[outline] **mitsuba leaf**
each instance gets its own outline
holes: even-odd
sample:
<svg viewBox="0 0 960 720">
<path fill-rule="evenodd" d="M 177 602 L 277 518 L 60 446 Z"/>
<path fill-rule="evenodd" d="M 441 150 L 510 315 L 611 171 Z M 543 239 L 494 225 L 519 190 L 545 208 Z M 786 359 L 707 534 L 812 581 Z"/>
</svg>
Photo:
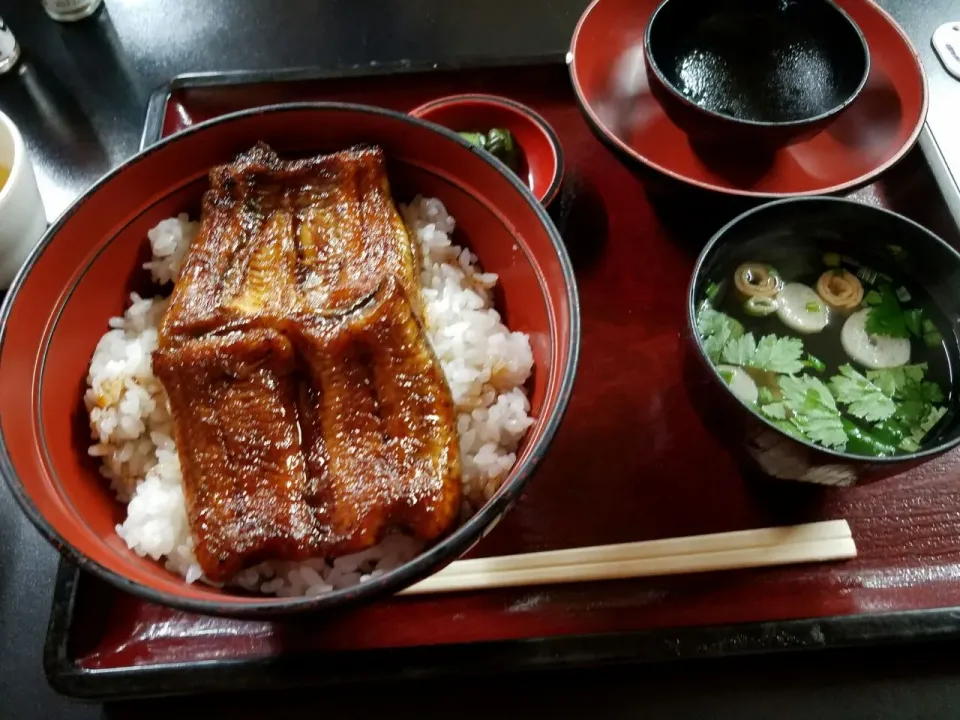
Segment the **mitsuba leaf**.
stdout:
<svg viewBox="0 0 960 720">
<path fill-rule="evenodd" d="M 849 412 L 856 417 L 872 422 L 878 422 L 891 417 L 895 414 L 897 407 L 892 397 L 887 395 L 876 385 L 848 364 L 839 368 L 840 374 L 830 379 L 830 387 L 838 402 L 848 406 Z"/>
</svg>

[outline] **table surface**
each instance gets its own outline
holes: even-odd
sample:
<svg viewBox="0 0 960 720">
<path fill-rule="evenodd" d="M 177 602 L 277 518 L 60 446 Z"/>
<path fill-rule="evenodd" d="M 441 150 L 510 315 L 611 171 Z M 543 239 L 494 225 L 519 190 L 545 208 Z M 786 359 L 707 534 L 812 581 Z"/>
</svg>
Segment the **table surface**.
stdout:
<svg viewBox="0 0 960 720">
<path fill-rule="evenodd" d="M 49 217 L 53 218 L 100 175 L 137 151 L 146 102 L 153 89 L 183 72 L 439 60 L 475 57 L 535 55 L 563 51 L 586 0 L 109 0 L 95 17 L 73 25 L 55 23 L 42 13 L 39 0 L 0 0 L 0 14 L 19 38 L 25 56 L 19 72 L 0 77 L 0 109 L 12 116 L 26 136 Z M 840 652 L 613 669 L 593 669 L 533 676 L 469 678 L 441 683 L 408 683 L 371 694 L 353 688 L 287 693 L 283 697 L 245 696 L 210 699 L 223 714 L 238 718 L 346 708 L 364 718 L 390 712 L 404 717 L 454 711 L 466 719 L 496 713 L 514 715 L 635 717 L 638 713 L 663 718 L 808 718 L 955 718 L 960 716 L 960 648 L 953 645 L 887 648 L 870 652 Z M 207 704 L 197 699 L 99 706 L 74 703 L 54 695 L 42 674 L 41 654 L 58 556 L 24 520 L 4 485 L 0 489 L 0 718 L 116 718 L 193 717 Z M 933 54 L 929 38 L 940 23 L 960 19 L 960 6 L 953 0 L 883 0 L 916 43 L 929 75 L 931 94 L 929 125 L 955 176 L 960 177 L 960 84 L 948 76 Z M 480 684 L 497 681 L 495 693 L 483 692 Z M 463 690 L 477 689 L 464 704 Z"/>
</svg>

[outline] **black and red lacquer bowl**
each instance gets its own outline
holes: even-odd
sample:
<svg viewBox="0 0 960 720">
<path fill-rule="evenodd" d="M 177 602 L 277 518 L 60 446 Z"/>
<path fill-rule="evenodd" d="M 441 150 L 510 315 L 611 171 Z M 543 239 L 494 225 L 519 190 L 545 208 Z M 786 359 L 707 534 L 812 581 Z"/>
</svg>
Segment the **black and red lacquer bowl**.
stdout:
<svg viewBox="0 0 960 720">
<path fill-rule="evenodd" d="M 960 252 L 926 228 L 895 212 L 847 199 L 816 197 L 779 200 L 748 210 L 725 225 L 708 241 L 697 261 L 688 291 L 686 335 L 692 361 L 687 379 L 702 418 L 731 452 L 770 478 L 823 485 L 844 486 L 886 478 L 955 448 L 960 442 L 960 418 L 957 401 L 960 378 L 953 369 L 960 365 L 960 339 L 954 319 L 960 311 Z M 835 252 L 894 275 L 895 281 L 927 296 L 926 311 L 939 316 L 946 354 L 947 380 L 939 380 L 947 398 L 947 414 L 915 452 L 876 457 L 830 449 L 786 433 L 757 410 L 737 400 L 705 352 L 697 333 L 697 313 L 711 283 L 719 286 L 727 281 L 741 263 L 757 258 L 779 267 L 808 262 L 799 258 L 820 258 L 825 252 Z"/>
<path fill-rule="evenodd" d="M 900 160 L 915 143 L 923 127 L 928 102 L 926 78 L 917 52 L 899 25 L 874 0 L 832 0 L 860 32 L 851 44 L 861 59 L 851 64 L 864 67 L 859 34 L 869 50 L 869 73 L 861 89 L 857 72 L 842 85 L 851 87 L 852 102 L 826 103 L 831 107 L 842 107 L 842 113 L 816 113 L 812 116 L 830 122 L 811 137 L 787 137 L 791 143 L 770 153 L 756 153 L 761 139 L 706 147 L 692 139 L 675 112 L 668 112 L 662 100 L 669 94 L 675 103 L 696 114 L 695 121 L 707 118 L 707 112 L 689 107 L 657 81 L 650 83 L 645 34 L 663 0 L 593 0 L 576 26 L 568 56 L 572 83 L 585 120 L 596 136 L 610 148 L 621 161 L 654 188 L 723 195 L 725 199 L 742 198 L 744 204 L 755 204 L 759 199 L 841 193 L 868 183 Z M 746 8 L 770 4 L 767 0 L 755 3 L 726 0 L 722 3 L 689 1 L 705 16 L 712 8 L 738 4 Z M 660 48 L 671 64 L 671 43 Z M 678 31 L 689 29 L 690 19 L 685 17 Z M 806 3 L 778 3 L 782 6 L 806 6 Z M 796 126 L 786 125 L 788 136 Z"/>
<path fill-rule="evenodd" d="M 806 0 L 797 3 L 774 0 L 664 0 L 648 21 L 644 37 L 646 71 L 652 92 L 671 119 L 695 141 L 707 146 L 735 143 L 741 153 L 769 153 L 781 147 L 816 135 L 849 108 L 863 89 L 870 73 L 869 50 L 865 37 L 850 17 L 830 0 Z"/>
<path fill-rule="evenodd" d="M 561 187 L 563 175 L 563 154 L 559 138 L 546 120 L 529 107 L 505 97 L 480 94 L 466 94 L 443 97 L 421 105 L 409 113 L 414 116 L 458 132 L 486 132 L 494 128 L 503 128 L 511 132 L 520 151 L 519 176 L 546 207 L 556 197 Z"/>
<path fill-rule="evenodd" d="M 142 152 L 100 180 L 55 222 L 20 272 L 3 305 L 0 342 L 0 471 L 25 513 L 48 540 L 79 565 L 123 589 L 155 602 L 202 613 L 241 616 L 276 614 L 335 608 L 390 594 L 422 578 L 464 553 L 489 531 L 521 492 L 548 448 L 567 405 L 576 370 L 580 329 L 576 287 L 567 253 L 544 208 L 516 176 L 454 133 L 397 112 L 364 106 L 320 103 L 273 106 L 229 115 L 180 133 Z M 359 143 L 377 143 L 389 157 L 388 171 L 396 200 L 404 202 L 418 194 L 441 199 L 457 221 L 456 241 L 471 247 L 486 270 L 500 274 L 498 308 L 512 329 L 529 333 L 535 364 L 529 392 L 535 424 L 530 428 L 511 473 L 495 496 L 466 523 L 409 563 L 358 586 L 315 597 L 293 599 L 246 596 L 199 583 L 187 584 L 155 562 L 130 552 L 114 530 L 124 513 L 86 451 L 91 441 L 82 398 L 90 358 L 111 317 L 123 314 L 132 290 L 156 295 L 141 267 L 148 254 L 146 232 L 161 219 L 184 211 L 197 216 L 211 166 L 228 161 L 260 140 L 287 156 L 337 150 Z"/>
</svg>

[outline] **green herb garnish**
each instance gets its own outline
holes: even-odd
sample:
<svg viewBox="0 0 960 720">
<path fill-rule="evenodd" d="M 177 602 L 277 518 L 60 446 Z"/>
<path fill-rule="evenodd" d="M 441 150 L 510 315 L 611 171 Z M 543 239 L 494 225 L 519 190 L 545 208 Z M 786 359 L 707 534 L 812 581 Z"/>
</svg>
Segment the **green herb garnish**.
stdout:
<svg viewBox="0 0 960 720">
<path fill-rule="evenodd" d="M 923 341 L 928 348 L 934 348 L 942 344 L 943 339 L 933 322 L 927 319 L 923 319 L 921 328 Z"/>
<path fill-rule="evenodd" d="M 887 336 L 897 338 L 909 338 L 909 333 L 903 312 L 895 292 L 889 284 L 882 284 L 879 289 L 879 300 L 875 302 L 874 292 L 868 293 L 866 300 L 871 306 L 866 322 L 866 329 L 869 334 Z"/>
<path fill-rule="evenodd" d="M 831 448 L 878 457 L 918 450 L 924 438 L 947 412 L 940 404 L 945 400 L 944 393 L 936 383 L 925 380 L 926 364 L 916 364 L 890 369 L 861 372 L 848 363 L 826 382 L 802 371 L 824 372 L 824 363 L 804 350 L 801 338 L 766 335 L 758 340 L 735 319 L 716 310 L 707 299 L 701 304 L 697 317 L 697 328 L 704 348 L 714 364 L 722 363 L 747 369 L 758 383 L 756 407 L 770 422 L 791 435 Z M 915 336 L 942 341 L 934 325 L 917 310 L 903 310 L 891 285 L 884 283 L 865 297 L 870 309 L 867 332 L 904 337 Z M 728 384 L 734 379 L 734 371 L 724 367 L 718 372 Z"/>
<path fill-rule="evenodd" d="M 896 409 L 892 418 L 901 427 L 904 434 L 918 444 L 941 416 L 945 413 L 945 409 L 936 405 L 946 400 L 942 390 L 935 382 L 924 380 L 927 364 L 915 364 L 884 370 L 868 371 L 865 376 L 885 394 L 896 401 Z M 927 421 L 937 414 L 937 420 Z"/>
<path fill-rule="evenodd" d="M 766 386 L 760 386 L 758 389 L 758 404 L 763 405 L 771 404 L 775 402 L 775 397 L 771 389 Z"/>
<path fill-rule="evenodd" d="M 741 337 L 744 331 L 742 326 L 739 322 L 727 315 L 714 309 L 710 304 L 709 300 L 705 300 L 700 306 L 697 316 L 697 330 L 701 337 L 704 350 L 713 363 L 718 363 L 724 348 L 730 340 Z"/>
<path fill-rule="evenodd" d="M 782 394 L 782 401 L 760 409 L 774 419 L 782 413 L 805 437 L 829 447 L 842 449 L 848 440 L 836 402 L 828 387 L 818 379 L 807 375 L 799 376 L 784 375 L 777 380 Z"/>
<path fill-rule="evenodd" d="M 749 366 L 774 373 L 791 374 L 799 372 L 802 368 L 802 363 L 800 359 L 803 349 L 802 342 L 799 338 L 779 337 L 772 335 L 767 335 L 760 339 L 755 354 L 748 363 Z"/>
<path fill-rule="evenodd" d="M 856 417 L 872 422 L 882 421 L 893 416 L 896 411 L 896 405 L 892 398 L 884 393 L 880 388 L 847 363 L 839 368 L 840 375 L 834 376 L 828 383 L 838 402 L 847 405 L 850 413 Z"/>
<path fill-rule="evenodd" d="M 751 332 L 730 341 L 723 348 L 722 361 L 730 364 L 744 366 L 779 374 L 794 374 L 799 372 L 805 367 L 801 360 L 802 352 L 802 340 L 795 338 L 770 335 L 763 336 L 758 343 Z"/>
<path fill-rule="evenodd" d="M 922 326 L 923 318 L 921 309 L 908 309 L 903 312 L 904 322 L 909 332 L 916 337 L 922 337 Z"/>
</svg>

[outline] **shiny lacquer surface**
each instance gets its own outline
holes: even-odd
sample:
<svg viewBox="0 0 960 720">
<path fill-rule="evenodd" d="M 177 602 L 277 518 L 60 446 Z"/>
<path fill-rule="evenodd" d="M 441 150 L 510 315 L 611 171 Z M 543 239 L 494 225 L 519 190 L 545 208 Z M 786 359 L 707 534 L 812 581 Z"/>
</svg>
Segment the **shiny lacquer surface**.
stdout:
<svg viewBox="0 0 960 720">
<path fill-rule="evenodd" d="M 508 169 L 455 134 L 398 112 L 358 104 L 303 103 L 252 109 L 191 130 L 145 150 L 97 182 L 52 227 L 10 291 L 0 314 L 0 471 L 21 509 L 47 539 L 80 565 L 124 591 L 164 605 L 209 614 L 253 617 L 336 608 L 391 594 L 466 552 L 495 525 L 520 493 L 554 437 L 573 386 L 579 338 L 578 304 L 572 268 L 558 233 L 540 204 Z M 97 471 L 97 461 L 88 455 L 89 424 L 81 399 L 91 356 L 111 317 L 121 314 L 132 293 L 157 294 L 143 270 L 147 230 L 164 218 L 180 212 L 196 213 L 210 170 L 262 140 L 283 156 L 298 157 L 373 142 L 383 149 L 393 196 L 409 200 L 419 194 L 442 199 L 458 223 L 454 236 L 475 252 L 484 268 L 499 275 L 497 306 L 508 325 L 529 335 L 535 370 L 528 385 L 534 422 L 521 441 L 515 463 L 499 489 L 475 514 L 409 561 L 366 582 L 320 595 L 288 598 L 249 595 L 204 583 L 186 583 L 159 563 L 129 551 L 115 530 L 123 511 Z M 383 332 L 410 324 L 386 322 L 398 308 L 385 294 L 378 303 L 375 293 L 367 320 Z M 242 306 L 256 307 L 261 297 L 258 282 L 243 285 Z M 219 410 L 229 410 L 235 425 L 241 414 L 232 400 Z M 389 362 L 413 360 L 413 356 L 396 353 Z M 396 367 L 391 382 L 409 370 Z M 420 370 L 418 384 L 427 380 Z"/>
<path fill-rule="evenodd" d="M 165 134 L 221 113 L 256 104 L 309 99 L 359 100 L 407 110 L 435 97 L 461 92 L 491 92 L 515 98 L 539 111 L 560 135 L 566 158 L 565 187 L 551 209 L 573 258 L 581 296 L 583 340 L 578 379 L 566 418 L 541 468 L 518 503 L 474 552 L 489 555 L 741 529 L 802 520 L 847 518 L 861 554 L 851 562 L 707 575 L 495 591 L 381 601 L 353 612 L 293 622 L 231 621 L 171 611 L 119 593 L 86 576 L 81 579 L 69 650 L 74 664 L 85 670 L 203 661 L 257 659 L 294 651 L 356 650 L 868 613 L 960 605 L 960 453 L 949 454 L 891 479 L 840 491 L 781 485 L 743 473 L 696 409 L 701 390 L 689 381 L 691 359 L 683 349 L 686 288 L 696 255 L 719 221 L 685 201 L 651 201 L 640 182 L 594 137 L 577 108 L 564 67 L 556 67 L 321 81 L 174 92 L 167 110 Z M 912 154 L 881 182 L 857 193 L 856 198 L 902 211 L 957 243 L 921 155 Z"/>
<path fill-rule="evenodd" d="M 759 132 L 746 149 L 742 142 L 698 148 L 654 96 L 657 87 L 648 82 L 643 34 L 660 0 L 595 0 L 581 19 L 571 44 L 571 69 L 586 116 L 613 149 L 641 169 L 651 168 L 687 185 L 740 196 L 781 196 L 845 191 L 870 181 L 903 157 L 917 139 L 927 111 L 926 78 L 917 53 L 895 21 L 873 0 L 835 0 L 861 30 L 870 52 L 869 75 L 855 100 L 823 131 L 771 154 L 755 152 L 765 136 Z"/>
</svg>

